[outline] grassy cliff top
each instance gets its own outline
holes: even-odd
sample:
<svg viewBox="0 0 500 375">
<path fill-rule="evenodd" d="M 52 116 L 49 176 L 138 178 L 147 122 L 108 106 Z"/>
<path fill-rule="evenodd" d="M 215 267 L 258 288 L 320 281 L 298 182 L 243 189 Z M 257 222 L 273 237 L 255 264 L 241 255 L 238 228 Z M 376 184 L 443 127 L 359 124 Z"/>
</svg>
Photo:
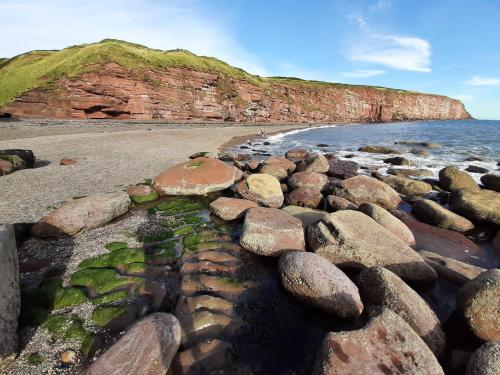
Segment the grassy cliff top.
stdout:
<svg viewBox="0 0 500 375">
<path fill-rule="evenodd" d="M 33 51 L 8 59 L 0 58 L 0 106 L 10 102 L 23 93 L 31 89 L 47 87 L 56 80 L 64 76 L 69 78 L 76 77 L 82 73 L 95 69 L 95 65 L 112 62 L 128 68 L 164 69 L 170 67 L 184 67 L 203 72 L 215 72 L 227 76 L 245 80 L 257 85 L 277 83 L 295 84 L 309 86 L 318 86 L 333 85 L 351 87 L 355 85 L 349 85 L 303 80 L 297 78 L 277 77 L 264 78 L 250 74 L 241 69 L 233 67 L 222 61 L 212 57 L 199 56 L 185 50 L 175 50 L 165 51 L 153 49 L 140 45 L 112 39 L 106 39 L 100 42 L 69 47 L 62 50 L 42 51 Z M 360 86 L 388 90 L 393 90 L 380 87 L 366 86 Z"/>
</svg>

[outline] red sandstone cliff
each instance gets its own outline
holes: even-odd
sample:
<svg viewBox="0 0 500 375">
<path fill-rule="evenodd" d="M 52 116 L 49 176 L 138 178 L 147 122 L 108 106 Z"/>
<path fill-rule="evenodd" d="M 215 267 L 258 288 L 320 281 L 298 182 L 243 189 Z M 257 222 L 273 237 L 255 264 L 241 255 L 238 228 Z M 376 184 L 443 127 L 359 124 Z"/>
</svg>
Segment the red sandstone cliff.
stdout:
<svg viewBox="0 0 500 375">
<path fill-rule="evenodd" d="M 163 70 L 137 70 L 124 68 L 114 62 L 97 67 L 92 73 L 85 73 L 76 78 L 58 80 L 48 88 L 36 89 L 26 92 L 9 104 L 0 109 L 0 113 L 8 113 L 14 116 L 35 118 L 112 119 L 148 119 L 256 122 L 314 122 L 319 123 L 342 122 L 382 122 L 402 120 L 427 120 L 470 119 L 461 101 L 442 96 L 362 86 L 340 85 L 273 79 L 263 84 L 254 84 L 242 79 L 232 78 L 214 73 L 201 72 L 186 68 L 171 67 Z"/>
</svg>

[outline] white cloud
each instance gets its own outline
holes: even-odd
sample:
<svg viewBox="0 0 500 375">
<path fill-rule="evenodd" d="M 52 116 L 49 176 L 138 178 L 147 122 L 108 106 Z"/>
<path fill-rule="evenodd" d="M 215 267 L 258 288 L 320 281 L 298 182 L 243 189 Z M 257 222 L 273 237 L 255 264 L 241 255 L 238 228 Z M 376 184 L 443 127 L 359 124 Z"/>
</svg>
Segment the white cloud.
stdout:
<svg viewBox="0 0 500 375">
<path fill-rule="evenodd" d="M 362 14 L 358 12 L 349 13 L 346 17 L 349 22 L 353 24 L 355 24 L 361 29 L 367 31 L 368 29 L 368 23 L 366 17 Z"/>
<path fill-rule="evenodd" d="M 386 71 L 382 70 L 375 70 L 361 69 L 355 71 L 342 73 L 343 78 L 344 77 L 351 78 L 368 78 L 382 75 L 386 73 Z"/>
<path fill-rule="evenodd" d="M 473 76 L 467 83 L 472 86 L 500 86 L 500 80 L 499 78 L 489 77 Z"/>
<path fill-rule="evenodd" d="M 379 0 L 369 8 L 374 11 L 382 10 L 386 10 L 391 9 L 395 2 L 395 0 Z"/>
<path fill-rule="evenodd" d="M 84 1 L 62 0 L 0 0 L 0 13 L 2 17 L 2 33 L 0 33 L 0 57 L 9 57 L 34 49 L 60 49 L 70 45 L 93 42 L 108 38 L 116 38 L 138 43 L 160 49 L 184 48 L 198 54 L 214 56 L 255 74 L 267 75 L 267 72 L 258 59 L 242 47 L 234 37 L 234 33 L 219 14 L 208 7 L 207 3 L 200 0 L 171 0 L 167 1 L 143 0 L 88 0 Z"/>
</svg>

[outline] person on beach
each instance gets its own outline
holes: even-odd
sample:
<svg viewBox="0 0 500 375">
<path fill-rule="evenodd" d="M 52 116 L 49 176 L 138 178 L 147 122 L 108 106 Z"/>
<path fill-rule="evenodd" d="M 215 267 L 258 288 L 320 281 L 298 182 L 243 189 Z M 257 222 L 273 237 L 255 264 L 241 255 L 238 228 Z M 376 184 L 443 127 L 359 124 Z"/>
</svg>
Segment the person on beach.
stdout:
<svg viewBox="0 0 500 375">
<path fill-rule="evenodd" d="M 261 138 L 264 138 L 265 136 L 265 132 L 264 128 L 261 128 Z"/>
</svg>

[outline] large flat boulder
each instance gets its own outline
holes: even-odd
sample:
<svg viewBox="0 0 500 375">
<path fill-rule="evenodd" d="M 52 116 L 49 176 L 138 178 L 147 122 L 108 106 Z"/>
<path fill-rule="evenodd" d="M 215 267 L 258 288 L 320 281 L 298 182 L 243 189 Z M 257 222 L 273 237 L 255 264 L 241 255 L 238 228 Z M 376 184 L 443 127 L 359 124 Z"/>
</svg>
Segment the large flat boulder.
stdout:
<svg viewBox="0 0 500 375">
<path fill-rule="evenodd" d="M 329 161 L 329 168 L 327 172 L 328 176 L 329 176 L 341 179 L 345 179 L 350 178 L 356 176 L 359 168 L 359 164 L 353 161 L 347 160 L 341 160 L 333 159 Z"/>
<path fill-rule="evenodd" d="M 101 194 L 88 196 L 83 198 L 75 199 L 66 202 L 60 207 L 50 213 L 35 224 L 32 228 L 32 234 L 39 237 L 57 237 L 65 235 L 73 235 L 84 229 L 90 229 L 98 227 L 107 223 L 119 216 L 127 212 L 131 201 L 127 192 L 117 192 L 115 193 Z"/>
<path fill-rule="evenodd" d="M 444 168 L 439 171 L 439 181 L 442 188 L 449 191 L 462 190 L 478 191 L 480 188 L 471 176 L 467 172 L 459 170 L 458 168 L 450 166 Z"/>
<path fill-rule="evenodd" d="M 289 205 L 282 208 L 282 212 L 283 211 L 299 219 L 302 223 L 304 228 L 307 228 L 310 224 L 315 224 L 321 220 L 327 213 L 323 211 L 299 206 Z"/>
<path fill-rule="evenodd" d="M 233 220 L 238 219 L 244 216 L 247 210 L 254 207 L 258 207 L 258 204 L 256 202 L 244 199 L 240 199 L 221 197 L 214 201 L 210 204 L 210 208 L 213 214 L 220 218 L 224 220 Z"/>
<path fill-rule="evenodd" d="M 212 192 L 224 190 L 232 185 L 235 179 L 235 172 L 233 167 L 228 165 L 221 161 L 213 158 L 199 157 L 186 162 L 168 168 L 154 179 L 153 188 L 161 195 L 203 195 Z"/>
<path fill-rule="evenodd" d="M 397 207 L 401 201 L 399 194 L 392 188 L 388 185 L 374 178 L 366 176 L 356 176 L 347 179 L 336 184 L 334 188 L 334 195 L 347 199 L 358 206 L 366 202 L 371 203 L 375 203 L 386 209 L 392 209 Z"/>
<path fill-rule="evenodd" d="M 450 281 L 456 284 L 461 285 L 473 279 L 486 270 L 486 269 L 469 264 L 428 251 L 420 251 L 419 253 L 426 261 L 430 265 L 434 268 L 440 278 Z"/>
<path fill-rule="evenodd" d="M 288 159 L 283 157 L 276 156 L 272 156 L 267 159 L 264 163 L 266 165 L 273 165 L 278 166 L 286 170 L 287 172 L 292 173 L 296 168 L 296 164 Z"/>
<path fill-rule="evenodd" d="M 452 195 L 451 202 L 451 209 L 461 215 L 475 222 L 484 223 L 495 225 L 500 225 L 500 193 L 490 190 L 483 190 L 479 191 L 461 191 Z"/>
<path fill-rule="evenodd" d="M 444 373 L 436 358 L 424 342 L 402 318 L 389 309 L 382 309 L 378 314 L 372 317 L 367 326 L 359 330 L 329 333 L 325 338 L 319 353 L 314 375 L 359 375 L 363 374 L 378 375 L 443 375 Z"/>
<path fill-rule="evenodd" d="M 382 181 L 392 187 L 393 189 L 402 194 L 411 196 L 416 195 L 421 195 L 426 194 L 432 191 L 432 186 L 426 182 L 396 175 L 383 176 Z"/>
<path fill-rule="evenodd" d="M 291 205 L 307 207 L 312 208 L 321 208 L 323 205 L 324 198 L 320 190 L 312 188 L 298 187 L 291 192 L 288 196 L 288 201 Z"/>
<path fill-rule="evenodd" d="M 304 171 L 302 172 L 297 172 L 292 175 L 289 179 L 289 184 L 292 189 L 295 189 L 299 187 L 311 188 L 319 190 L 322 190 L 328 182 L 328 177 L 324 174 L 317 173 L 313 172 Z"/>
<path fill-rule="evenodd" d="M 254 201 L 264 206 L 278 208 L 283 205 L 284 197 L 280 184 L 277 178 L 269 174 L 257 173 L 258 174 L 253 174 L 247 177 L 247 179 L 238 183 L 236 189 L 237 191 L 243 198 Z"/>
<path fill-rule="evenodd" d="M 408 282 L 416 284 L 426 284 L 434 282 L 437 278 L 435 271 L 426 263 L 420 255 L 391 232 L 363 213 L 350 210 L 344 210 L 327 215 L 317 224 L 308 227 L 308 244 L 314 252 L 326 258 L 340 267 L 361 269 L 366 267 L 379 266 L 389 269 Z"/>
<path fill-rule="evenodd" d="M 415 202 L 412 211 L 416 217 L 422 221 L 441 228 L 462 232 L 468 231 L 474 229 L 474 224 L 467 219 L 448 210 L 436 202 L 428 199 L 420 199 Z"/>
<path fill-rule="evenodd" d="M 259 255 L 272 256 L 279 256 L 284 253 L 292 251 L 305 251 L 305 246 L 304 231 L 301 220 L 278 209 L 258 207 L 249 209 L 246 215 L 240 239 L 240 245 L 245 249 Z"/>
</svg>

